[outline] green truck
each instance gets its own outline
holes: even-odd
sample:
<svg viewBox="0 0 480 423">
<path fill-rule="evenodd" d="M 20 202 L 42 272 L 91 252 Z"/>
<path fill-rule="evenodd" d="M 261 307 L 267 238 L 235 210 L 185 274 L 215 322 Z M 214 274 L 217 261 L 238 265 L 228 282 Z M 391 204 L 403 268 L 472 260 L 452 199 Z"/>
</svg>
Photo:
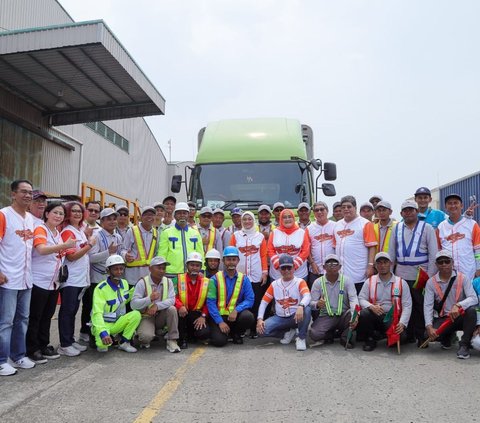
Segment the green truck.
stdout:
<svg viewBox="0 0 480 423">
<path fill-rule="evenodd" d="M 317 199 L 318 191 L 322 189 L 324 196 L 335 196 L 335 187 L 330 183 L 324 183 L 319 187 L 319 179 L 322 173 L 326 181 L 336 180 L 336 165 L 332 163 L 325 163 L 313 157 L 313 132 L 309 126 L 301 124 L 298 120 L 283 118 L 268 118 L 266 119 L 241 119 L 223 120 L 211 123 L 206 127 L 201 129 L 198 135 L 198 152 L 194 167 L 185 170 L 184 180 L 181 175 L 173 175 L 171 190 L 176 193 L 180 191 L 182 183 L 186 185 L 188 199 L 196 203 L 198 207 L 208 206 L 212 208 L 220 208 L 229 211 L 235 207 L 250 210 L 257 209 L 260 204 L 272 205 L 277 202 L 282 202 L 288 208 L 296 208 L 300 202 L 312 203 Z M 319 172 L 315 178 L 315 171 Z"/>
</svg>

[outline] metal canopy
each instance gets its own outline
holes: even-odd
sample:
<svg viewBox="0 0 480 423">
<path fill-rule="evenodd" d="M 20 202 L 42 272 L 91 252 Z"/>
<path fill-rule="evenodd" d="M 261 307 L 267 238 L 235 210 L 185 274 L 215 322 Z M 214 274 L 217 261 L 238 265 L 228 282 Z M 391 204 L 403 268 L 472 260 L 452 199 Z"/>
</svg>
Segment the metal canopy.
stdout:
<svg viewBox="0 0 480 423">
<path fill-rule="evenodd" d="M 0 32 L 0 85 L 31 104 L 50 118 L 51 125 L 62 125 L 164 114 L 165 108 L 165 100 L 148 79 L 103 21 L 99 20 L 23 30 Z"/>
</svg>

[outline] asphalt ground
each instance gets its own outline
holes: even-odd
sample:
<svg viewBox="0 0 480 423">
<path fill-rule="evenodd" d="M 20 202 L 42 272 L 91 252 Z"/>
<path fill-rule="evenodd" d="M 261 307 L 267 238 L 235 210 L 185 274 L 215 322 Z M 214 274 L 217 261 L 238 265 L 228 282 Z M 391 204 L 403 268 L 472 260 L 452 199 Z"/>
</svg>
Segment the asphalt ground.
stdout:
<svg viewBox="0 0 480 423">
<path fill-rule="evenodd" d="M 431 344 L 428 349 L 419 351 L 414 344 L 402 346 L 402 354 L 398 355 L 396 349 L 387 349 L 383 341 L 374 352 L 363 352 L 360 344 L 348 352 L 338 344 L 315 347 L 303 352 L 296 352 L 294 343 L 285 347 L 273 338 L 252 340 L 246 337 L 244 345 L 229 344 L 223 348 L 191 344 L 187 350 L 174 354 L 167 352 L 164 340 L 153 343 L 151 349 L 132 354 L 116 350 L 103 354 L 90 350 L 74 358 L 62 357 L 30 370 L 19 370 L 18 375 L 0 378 L 0 422 L 141 422 L 299 422 L 306 421 L 351 422 L 414 422 L 479 421 L 478 406 L 480 379 L 480 352 L 472 351 L 470 360 L 456 359 L 456 347 L 448 351 L 442 350 L 439 344 Z M 56 342 L 56 320 L 52 325 L 52 342 Z"/>
</svg>

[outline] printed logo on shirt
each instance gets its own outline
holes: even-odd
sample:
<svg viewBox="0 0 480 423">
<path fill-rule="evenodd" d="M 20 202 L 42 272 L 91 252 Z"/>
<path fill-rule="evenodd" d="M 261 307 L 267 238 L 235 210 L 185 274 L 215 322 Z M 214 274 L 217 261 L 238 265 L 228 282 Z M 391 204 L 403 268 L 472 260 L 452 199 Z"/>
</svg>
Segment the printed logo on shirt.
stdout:
<svg viewBox="0 0 480 423">
<path fill-rule="evenodd" d="M 298 304 L 298 299 L 295 299 L 291 297 L 287 297 L 289 298 L 280 299 L 276 300 L 280 306 L 284 309 L 288 309 L 290 307 L 294 306 Z"/>
<path fill-rule="evenodd" d="M 462 234 L 457 232 L 452 234 L 447 237 L 446 236 L 446 240 L 452 243 L 452 244 L 460 240 L 465 238 L 465 234 Z"/>
<path fill-rule="evenodd" d="M 15 231 L 16 235 L 17 235 L 25 241 L 27 241 L 34 238 L 34 236 L 33 232 L 29 229 L 25 230 L 17 230 Z"/>
<path fill-rule="evenodd" d="M 335 237 L 333 235 L 327 234 L 320 234 L 313 237 L 314 239 L 320 242 L 324 242 L 330 240 L 331 240 Z"/>
<path fill-rule="evenodd" d="M 278 254 L 284 254 L 295 255 L 299 253 L 300 249 L 293 245 L 289 245 L 285 246 L 281 246 L 275 247 L 276 250 Z"/>
<path fill-rule="evenodd" d="M 240 247 L 238 248 L 241 253 L 247 257 L 255 254 L 259 251 L 259 249 L 258 247 L 254 245 L 249 245 L 251 246 Z"/>
<path fill-rule="evenodd" d="M 352 236 L 355 232 L 354 230 L 350 229 L 345 229 L 337 232 L 337 234 L 340 238 L 344 238 L 350 236 Z"/>
</svg>

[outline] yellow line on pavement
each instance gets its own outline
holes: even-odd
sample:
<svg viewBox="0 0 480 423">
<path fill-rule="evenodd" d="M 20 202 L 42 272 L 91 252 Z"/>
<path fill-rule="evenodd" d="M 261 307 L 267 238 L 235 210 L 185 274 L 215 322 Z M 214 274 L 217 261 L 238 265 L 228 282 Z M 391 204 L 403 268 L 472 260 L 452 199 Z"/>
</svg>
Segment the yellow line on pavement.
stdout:
<svg viewBox="0 0 480 423">
<path fill-rule="evenodd" d="M 197 347 L 192 353 L 187 360 L 175 373 L 172 378 L 167 381 L 150 403 L 135 420 L 134 423 L 150 423 L 153 419 L 161 410 L 164 405 L 171 397 L 179 387 L 183 381 L 187 370 L 197 362 L 206 351 L 205 347 Z"/>
</svg>

